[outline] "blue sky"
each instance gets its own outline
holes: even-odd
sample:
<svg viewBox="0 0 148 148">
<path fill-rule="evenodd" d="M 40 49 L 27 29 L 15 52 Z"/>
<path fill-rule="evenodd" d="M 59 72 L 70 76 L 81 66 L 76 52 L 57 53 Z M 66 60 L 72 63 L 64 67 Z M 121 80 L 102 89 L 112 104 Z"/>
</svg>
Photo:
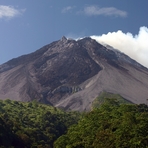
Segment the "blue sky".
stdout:
<svg viewBox="0 0 148 148">
<path fill-rule="evenodd" d="M 30 53 L 53 41 L 58 40 L 63 36 L 75 38 L 94 35 L 98 35 L 106 34 L 109 32 L 115 32 L 121 30 L 125 33 L 130 32 L 134 35 L 139 32 L 139 28 L 143 26 L 148 27 L 148 20 L 147 16 L 148 12 L 148 0 L 122 0 L 124 1 L 116 0 L 61 0 L 63 1 L 55 0 L 0 0 L 0 64 L 1 64 L 13 58 L 15 58 L 21 55 Z"/>
</svg>

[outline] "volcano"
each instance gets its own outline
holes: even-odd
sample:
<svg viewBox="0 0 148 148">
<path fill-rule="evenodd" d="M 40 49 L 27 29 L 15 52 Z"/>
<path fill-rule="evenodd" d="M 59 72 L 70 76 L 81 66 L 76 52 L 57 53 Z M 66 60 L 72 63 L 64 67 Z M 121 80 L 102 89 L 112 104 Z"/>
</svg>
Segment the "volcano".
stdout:
<svg viewBox="0 0 148 148">
<path fill-rule="evenodd" d="M 90 110 L 93 100 L 103 91 L 120 95 L 131 102 L 138 104 L 141 103 L 146 103 L 148 98 L 148 69 L 129 57 L 123 53 L 113 48 L 108 45 L 102 45 L 93 39 L 88 37 L 78 40 L 68 39 L 64 36 L 59 40 L 51 43 L 30 54 L 21 56 L 13 59 L 1 65 L 0 66 L 0 99 L 9 99 L 19 101 L 29 101 L 36 100 L 43 103 L 49 104 L 53 106 L 63 108 L 69 110 L 75 110 L 79 111 Z"/>
</svg>

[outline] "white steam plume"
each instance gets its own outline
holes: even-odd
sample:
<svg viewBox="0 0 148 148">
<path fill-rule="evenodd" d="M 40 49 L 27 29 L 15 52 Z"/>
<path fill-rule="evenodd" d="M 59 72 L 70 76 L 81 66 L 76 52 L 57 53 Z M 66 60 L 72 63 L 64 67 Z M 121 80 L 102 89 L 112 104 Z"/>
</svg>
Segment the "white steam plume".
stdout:
<svg viewBox="0 0 148 148">
<path fill-rule="evenodd" d="M 100 43 L 104 43 L 109 45 L 115 48 L 115 49 L 119 49 L 122 52 L 126 54 L 135 60 L 148 68 L 148 28 L 146 27 L 140 27 L 140 29 L 138 35 L 133 36 L 131 33 L 124 33 L 120 30 L 116 32 L 110 32 L 106 34 L 104 34 L 100 36 L 91 36 L 91 37 Z"/>
</svg>

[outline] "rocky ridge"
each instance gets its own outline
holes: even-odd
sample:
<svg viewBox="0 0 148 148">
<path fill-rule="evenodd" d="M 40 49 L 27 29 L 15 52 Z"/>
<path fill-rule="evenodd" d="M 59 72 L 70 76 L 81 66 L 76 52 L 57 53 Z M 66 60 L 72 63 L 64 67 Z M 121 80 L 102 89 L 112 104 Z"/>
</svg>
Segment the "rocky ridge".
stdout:
<svg viewBox="0 0 148 148">
<path fill-rule="evenodd" d="M 100 44 L 94 40 L 88 37 L 77 41 L 70 39 L 65 38 L 67 37 L 62 37 L 61 40 L 53 42 L 30 54 L 19 57 L 11 60 L 1 65 L 0 66 L 0 98 L 3 99 L 10 98 L 8 99 L 23 101 L 30 101 L 35 99 L 41 102 L 53 105 L 53 106 L 60 107 L 67 109 L 78 110 L 80 111 L 85 110 L 89 110 L 92 102 L 100 93 L 100 92 L 105 91 L 120 94 L 125 98 L 135 103 L 145 103 L 148 95 L 147 88 L 148 90 L 148 69 L 144 67 L 124 54 L 116 50 L 112 49 L 108 46 L 104 46 Z"/>
</svg>

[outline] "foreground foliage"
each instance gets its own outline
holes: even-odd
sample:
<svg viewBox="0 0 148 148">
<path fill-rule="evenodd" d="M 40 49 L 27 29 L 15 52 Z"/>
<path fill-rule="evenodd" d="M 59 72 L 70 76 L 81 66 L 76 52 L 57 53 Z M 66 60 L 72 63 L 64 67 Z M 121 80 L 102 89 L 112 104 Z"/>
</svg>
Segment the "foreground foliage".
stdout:
<svg viewBox="0 0 148 148">
<path fill-rule="evenodd" d="M 38 148 L 52 148 L 53 146 L 53 142 L 60 136 L 66 132 L 68 127 L 77 122 L 80 116 L 80 114 L 76 112 L 65 112 L 59 109 L 46 105 L 45 105 L 35 102 L 24 103 L 15 101 L 6 100 L 4 101 L 0 101 L 0 147 L 10 147 L 21 148 L 25 147 L 28 148 Z"/>
<path fill-rule="evenodd" d="M 95 108 L 90 112 L 83 114 L 83 119 L 81 114 L 77 112 L 65 112 L 57 108 L 35 102 L 24 103 L 10 100 L 0 101 L 0 148 L 5 148 L 3 147 L 12 148 L 64 148 L 148 148 L 148 106 L 144 104 L 137 105 L 131 104 L 121 104 L 121 101 L 117 101 L 116 99 L 107 99 L 99 108 Z"/>
<path fill-rule="evenodd" d="M 54 147 L 57 148 L 148 148 L 148 106 L 144 104 L 139 105 L 125 104 L 121 104 L 114 99 L 109 99 L 99 108 L 97 108 L 85 115 L 85 117 L 80 120 L 78 124 L 71 126 L 66 134 L 62 136 L 54 143 Z"/>
</svg>

